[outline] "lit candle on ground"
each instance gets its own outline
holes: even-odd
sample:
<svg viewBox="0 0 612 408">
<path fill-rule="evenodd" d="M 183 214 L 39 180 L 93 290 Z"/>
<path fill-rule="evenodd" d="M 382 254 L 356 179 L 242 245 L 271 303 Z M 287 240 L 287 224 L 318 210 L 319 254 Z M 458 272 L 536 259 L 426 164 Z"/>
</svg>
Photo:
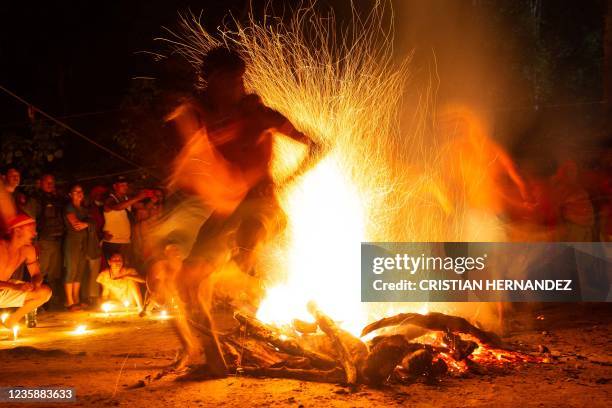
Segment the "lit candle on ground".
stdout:
<svg viewBox="0 0 612 408">
<path fill-rule="evenodd" d="M 110 302 L 104 302 L 101 307 L 103 312 L 107 314 L 113 309 L 113 304 Z"/>
</svg>

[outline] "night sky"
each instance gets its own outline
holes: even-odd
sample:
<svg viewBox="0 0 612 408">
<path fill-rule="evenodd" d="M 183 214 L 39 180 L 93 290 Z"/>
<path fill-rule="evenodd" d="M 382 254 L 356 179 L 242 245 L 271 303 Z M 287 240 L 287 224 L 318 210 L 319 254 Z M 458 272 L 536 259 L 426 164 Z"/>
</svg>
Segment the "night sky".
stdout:
<svg viewBox="0 0 612 408">
<path fill-rule="evenodd" d="M 124 1 L 87 2 L 81 1 L 27 2 L 5 1 L 0 6 L 0 84 L 6 87 L 54 116 L 65 117 L 65 121 L 90 137 L 114 148 L 110 136 L 121 124 L 122 114 L 119 109 L 135 77 L 156 77 L 159 68 L 150 56 L 139 51 L 156 51 L 160 45 L 152 39 L 164 34 L 162 26 L 174 27 L 178 11 L 206 9 L 205 23 L 210 28 L 216 27 L 229 12 L 241 19 L 247 12 L 245 0 L 157 1 L 130 0 Z M 517 94 L 514 100 L 503 100 L 503 90 L 524 87 L 525 79 L 520 77 L 521 66 L 509 69 L 513 63 L 533 60 L 539 51 L 529 44 L 530 39 L 516 23 L 523 17 L 508 9 L 519 2 L 484 1 L 432 1 L 424 8 L 424 1 L 394 1 L 397 35 L 396 48 L 401 53 L 416 47 L 415 61 L 424 62 L 436 49 L 441 80 L 440 93 L 442 97 L 462 97 L 497 106 L 501 100 L 506 108 L 533 106 L 531 94 Z M 548 59 L 552 94 L 544 105 L 552 100 L 562 103 L 598 101 L 602 99 L 601 42 L 605 1 L 596 0 L 585 3 L 573 2 L 543 1 L 541 36 L 550 46 L 544 51 L 555 54 Z M 8 131 L 21 132 L 29 125 L 26 107 L 2 92 L 0 96 L 0 135 Z M 497 55 L 479 51 L 496 49 L 500 46 L 487 37 L 487 28 L 475 30 L 473 7 L 478 3 L 489 15 L 480 19 L 499 31 L 495 37 L 522 55 L 508 62 Z M 66 134 L 67 152 L 72 154 L 59 171 L 88 167 L 81 159 L 100 156 L 100 152 L 70 134 Z M 482 81 L 492 73 L 502 80 L 497 92 L 484 93 L 470 81 Z M 320 2 L 322 8 L 333 4 L 340 20 L 349 8 L 346 1 Z M 533 120 L 515 132 L 520 133 L 534 128 Z M 478 65 L 473 62 L 476 54 L 489 55 Z M 262 10 L 265 1 L 252 1 L 256 10 Z M 275 0 L 274 7 L 282 9 L 289 3 Z M 364 8 L 371 2 L 363 0 L 357 6 Z M 469 71 L 474 78 L 465 79 L 464 73 Z M 96 171 L 84 170 L 82 174 L 92 174 Z M 481 69 L 492 65 L 491 72 Z"/>
</svg>

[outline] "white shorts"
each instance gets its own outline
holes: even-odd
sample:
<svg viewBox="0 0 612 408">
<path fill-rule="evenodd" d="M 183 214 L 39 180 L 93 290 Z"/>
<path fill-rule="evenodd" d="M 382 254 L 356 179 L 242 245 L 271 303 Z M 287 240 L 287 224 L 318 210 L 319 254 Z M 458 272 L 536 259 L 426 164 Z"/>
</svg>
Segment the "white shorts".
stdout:
<svg viewBox="0 0 612 408">
<path fill-rule="evenodd" d="M 20 307 L 24 304 L 26 296 L 26 292 L 13 289 L 5 288 L 0 288 L 0 308 Z M 19 283 L 20 281 L 11 280 L 10 282 L 15 283 Z"/>
</svg>

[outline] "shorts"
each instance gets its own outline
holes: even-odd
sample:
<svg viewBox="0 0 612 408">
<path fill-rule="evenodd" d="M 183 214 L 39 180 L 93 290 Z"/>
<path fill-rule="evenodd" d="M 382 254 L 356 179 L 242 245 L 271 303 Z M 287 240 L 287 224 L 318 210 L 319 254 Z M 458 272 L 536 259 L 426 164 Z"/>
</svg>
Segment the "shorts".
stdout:
<svg viewBox="0 0 612 408">
<path fill-rule="evenodd" d="M 20 307 L 24 304 L 27 292 L 13 289 L 6 288 L 2 288 L 0 291 L 0 308 L 7 308 Z M 13 280 L 9 280 L 9 282 L 14 283 L 19 283 L 22 281 Z"/>
</svg>

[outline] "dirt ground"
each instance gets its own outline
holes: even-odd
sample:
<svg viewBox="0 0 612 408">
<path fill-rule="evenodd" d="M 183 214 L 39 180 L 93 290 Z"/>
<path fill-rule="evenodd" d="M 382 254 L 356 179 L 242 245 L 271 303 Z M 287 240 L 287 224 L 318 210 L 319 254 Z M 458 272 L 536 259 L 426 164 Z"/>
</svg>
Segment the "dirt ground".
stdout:
<svg viewBox="0 0 612 408">
<path fill-rule="evenodd" d="M 582 304 L 551 305 L 517 311 L 513 316 L 515 330 L 505 340 L 537 346 L 544 345 L 550 349 L 550 362 L 518 365 L 511 369 L 485 375 L 469 374 L 459 378 L 445 377 L 435 385 L 420 383 L 376 389 L 363 386 L 353 393 L 338 385 L 279 379 L 260 379 L 231 376 L 225 379 L 201 382 L 178 382 L 169 376 L 156 381 L 151 379 L 174 359 L 178 344 L 172 328 L 172 322 L 155 317 L 139 318 L 134 315 L 105 316 L 101 313 L 44 313 L 39 316 L 39 328 L 23 329 L 16 342 L 7 330 L 0 331 L 0 386 L 40 386 L 75 387 L 78 402 L 50 405 L 77 407 L 198 407 L 221 406 L 227 407 L 268 406 L 320 407 L 325 406 L 351 407 L 394 406 L 429 407 L 612 407 L 612 303 L 595 305 Z M 88 324 L 85 334 L 75 334 L 71 331 L 79 324 Z M 31 404 L 20 403 L 13 406 L 50 406 L 42 403 Z M 0 406 L 11 406 L 1 402 Z"/>
</svg>

